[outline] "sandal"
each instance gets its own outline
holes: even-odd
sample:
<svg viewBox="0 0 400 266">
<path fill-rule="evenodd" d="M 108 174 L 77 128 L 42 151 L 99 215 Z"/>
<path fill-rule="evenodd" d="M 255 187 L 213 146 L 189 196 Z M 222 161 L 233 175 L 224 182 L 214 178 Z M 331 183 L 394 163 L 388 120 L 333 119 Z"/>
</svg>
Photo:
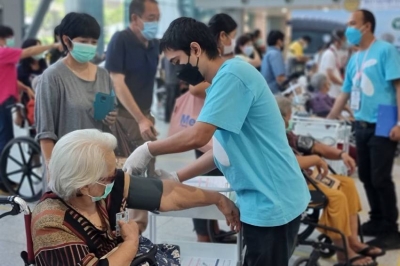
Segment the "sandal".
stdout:
<svg viewBox="0 0 400 266">
<path fill-rule="evenodd" d="M 333 266 L 378 266 L 378 263 L 375 261 L 373 261 L 367 264 L 361 264 L 363 265 L 357 264 L 358 265 L 354 265 L 352 264 L 358 261 L 358 260 L 366 258 L 365 256 L 356 256 L 349 260 L 349 263 L 351 264 L 345 263 L 338 263 Z"/>
<path fill-rule="evenodd" d="M 358 254 L 363 256 L 370 257 L 375 260 L 377 257 L 384 256 L 386 253 L 382 248 L 380 253 L 371 253 L 372 250 L 377 248 L 378 247 L 371 246 L 367 246 L 367 247 L 357 252 Z"/>
</svg>

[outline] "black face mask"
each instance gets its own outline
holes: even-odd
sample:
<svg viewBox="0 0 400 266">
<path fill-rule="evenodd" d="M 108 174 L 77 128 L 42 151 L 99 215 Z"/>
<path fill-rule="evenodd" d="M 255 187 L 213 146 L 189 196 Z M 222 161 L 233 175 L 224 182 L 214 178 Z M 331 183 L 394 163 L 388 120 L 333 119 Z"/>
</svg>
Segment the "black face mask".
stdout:
<svg viewBox="0 0 400 266">
<path fill-rule="evenodd" d="M 187 64 L 181 66 L 177 73 L 177 77 L 181 80 L 188 83 L 193 86 L 197 85 L 205 80 L 201 73 L 199 71 L 198 66 L 199 58 L 197 58 L 197 63 L 195 67 L 190 64 L 190 56 L 189 56 Z"/>
</svg>

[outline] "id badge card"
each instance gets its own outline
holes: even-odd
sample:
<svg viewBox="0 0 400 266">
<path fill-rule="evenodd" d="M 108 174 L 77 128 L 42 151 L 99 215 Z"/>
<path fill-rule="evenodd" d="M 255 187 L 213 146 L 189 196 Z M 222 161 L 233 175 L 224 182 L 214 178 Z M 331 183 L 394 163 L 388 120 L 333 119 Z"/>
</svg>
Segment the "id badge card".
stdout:
<svg viewBox="0 0 400 266">
<path fill-rule="evenodd" d="M 122 212 L 116 214 L 116 235 L 117 237 L 121 236 L 121 229 L 119 225 L 119 221 L 124 221 L 126 224 L 129 220 L 129 213 L 126 209 L 126 211 Z"/>
<path fill-rule="evenodd" d="M 352 89 L 351 93 L 350 106 L 352 110 L 356 111 L 360 109 L 361 97 L 361 90 L 359 86 L 354 86 Z"/>
</svg>

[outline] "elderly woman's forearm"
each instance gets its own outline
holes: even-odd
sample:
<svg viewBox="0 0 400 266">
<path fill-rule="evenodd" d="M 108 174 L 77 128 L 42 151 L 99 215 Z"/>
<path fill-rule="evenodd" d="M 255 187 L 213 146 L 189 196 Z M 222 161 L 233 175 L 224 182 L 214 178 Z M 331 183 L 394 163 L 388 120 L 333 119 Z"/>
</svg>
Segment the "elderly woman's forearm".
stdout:
<svg viewBox="0 0 400 266">
<path fill-rule="evenodd" d="M 118 248 L 118 249 L 109 256 L 107 257 L 109 264 L 109 266 L 130 266 L 132 262 L 136 255 L 138 248 L 138 243 L 134 241 L 124 241 Z"/>
<path fill-rule="evenodd" d="M 177 182 L 166 180 L 163 183 L 163 192 L 160 207 L 160 211 L 166 212 L 167 211 L 174 211 L 198 207 L 213 205 L 218 205 L 222 199 L 223 195 L 217 192 L 203 190 L 198 188 L 177 183 Z"/>
<path fill-rule="evenodd" d="M 301 169 L 307 169 L 314 166 L 318 163 L 318 161 L 320 158 L 316 155 L 312 155 L 308 156 L 296 156 L 296 158 Z"/>
<path fill-rule="evenodd" d="M 46 163 L 48 163 L 51 157 L 52 152 L 55 145 L 54 140 L 50 139 L 41 139 L 40 142 L 41 149 L 43 156 L 45 159 Z"/>
</svg>

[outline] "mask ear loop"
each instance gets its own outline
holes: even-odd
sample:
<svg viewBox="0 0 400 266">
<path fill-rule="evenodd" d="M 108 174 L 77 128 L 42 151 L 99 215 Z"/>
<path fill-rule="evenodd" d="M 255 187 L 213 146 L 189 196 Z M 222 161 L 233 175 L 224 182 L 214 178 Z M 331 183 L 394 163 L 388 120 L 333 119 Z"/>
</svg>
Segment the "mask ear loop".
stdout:
<svg viewBox="0 0 400 266">
<path fill-rule="evenodd" d="M 199 57 L 197 57 L 197 61 L 196 66 L 198 68 L 199 61 Z"/>
</svg>

